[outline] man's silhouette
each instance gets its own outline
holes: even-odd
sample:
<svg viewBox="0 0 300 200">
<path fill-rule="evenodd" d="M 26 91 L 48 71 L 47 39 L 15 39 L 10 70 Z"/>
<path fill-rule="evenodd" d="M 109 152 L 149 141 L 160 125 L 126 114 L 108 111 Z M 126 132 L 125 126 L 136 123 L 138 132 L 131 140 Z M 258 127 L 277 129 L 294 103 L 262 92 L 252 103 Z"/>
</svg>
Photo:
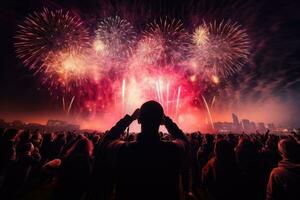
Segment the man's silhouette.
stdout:
<svg viewBox="0 0 300 200">
<path fill-rule="evenodd" d="M 158 103 L 154 101 L 148 101 L 141 106 L 141 108 L 136 110 L 131 116 L 127 115 L 123 118 L 107 133 L 102 142 L 102 151 L 106 158 L 105 160 L 111 162 L 112 166 L 115 170 L 115 194 L 117 200 L 130 200 L 165 199 L 176 200 L 181 198 L 182 192 L 181 182 L 182 166 L 182 161 L 186 155 L 187 151 L 187 140 L 184 134 L 170 118 L 165 116 L 162 106 Z M 137 119 L 141 127 L 141 133 L 137 136 L 137 140 L 132 142 L 127 142 L 120 140 L 121 135 L 130 124 Z M 159 127 L 162 123 L 172 137 L 173 141 L 161 141 L 159 134 Z"/>
</svg>

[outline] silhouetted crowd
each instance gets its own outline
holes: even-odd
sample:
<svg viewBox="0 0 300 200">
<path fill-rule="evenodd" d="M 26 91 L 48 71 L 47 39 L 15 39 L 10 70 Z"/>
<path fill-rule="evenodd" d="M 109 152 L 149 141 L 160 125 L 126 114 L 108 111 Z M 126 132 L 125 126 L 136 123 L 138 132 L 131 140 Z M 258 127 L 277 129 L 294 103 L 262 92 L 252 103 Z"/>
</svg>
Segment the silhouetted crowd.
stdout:
<svg viewBox="0 0 300 200">
<path fill-rule="evenodd" d="M 150 101 L 145 103 L 131 115 L 127 115 L 108 131 L 104 133 L 95 133 L 57 132 L 49 133 L 38 130 L 21 130 L 0 128 L 0 199 L 51 199 L 106 200 L 154 200 L 158 199 L 173 200 L 208 200 L 212 199 L 275 200 L 300 199 L 300 139 L 298 135 L 275 135 L 268 132 L 251 134 L 202 134 L 198 132 L 190 134 L 184 134 L 176 124 L 168 117 L 164 115 L 162 107 L 156 102 Z M 140 134 L 129 133 L 125 130 L 135 119 L 142 125 Z M 158 130 L 162 124 L 169 133 L 162 133 Z"/>
</svg>

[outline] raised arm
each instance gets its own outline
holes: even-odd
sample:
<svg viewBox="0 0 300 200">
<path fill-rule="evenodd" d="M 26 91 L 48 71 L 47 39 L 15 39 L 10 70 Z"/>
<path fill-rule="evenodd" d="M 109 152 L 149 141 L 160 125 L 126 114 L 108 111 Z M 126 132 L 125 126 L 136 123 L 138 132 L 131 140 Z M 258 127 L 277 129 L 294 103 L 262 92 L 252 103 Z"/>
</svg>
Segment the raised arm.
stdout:
<svg viewBox="0 0 300 200">
<path fill-rule="evenodd" d="M 138 117 L 139 113 L 139 109 L 136 109 L 132 115 L 131 116 L 127 114 L 128 115 L 126 115 L 116 123 L 116 125 L 112 127 L 104 137 L 102 141 L 102 144 L 104 144 L 110 141 L 118 140 L 127 127 Z"/>
<path fill-rule="evenodd" d="M 172 119 L 166 116 L 164 118 L 164 124 L 166 128 L 169 133 L 174 139 L 178 139 L 184 141 L 182 142 L 188 143 L 188 141 L 182 130 L 177 126 L 177 124 L 172 121 Z"/>
</svg>

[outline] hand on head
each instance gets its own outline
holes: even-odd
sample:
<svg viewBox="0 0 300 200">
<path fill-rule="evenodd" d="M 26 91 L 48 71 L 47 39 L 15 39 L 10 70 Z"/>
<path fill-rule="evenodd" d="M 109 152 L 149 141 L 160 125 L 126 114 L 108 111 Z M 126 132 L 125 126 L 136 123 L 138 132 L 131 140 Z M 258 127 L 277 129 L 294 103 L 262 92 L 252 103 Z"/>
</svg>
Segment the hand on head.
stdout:
<svg viewBox="0 0 300 200">
<path fill-rule="evenodd" d="M 164 125 L 164 119 L 165 117 L 163 108 L 158 102 L 154 101 L 147 101 L 149 102 L 145 102 L 140 108 L 135 110 L 131 116 L 132 118 L 132 120 L 134 120 L 138 119 L 138 123 L 145 127 L 159 127 L 160 125 Z"/>
<path fill-rule="evenodd" d="M 137 108 L 132 114 L 131 116 L 133 120 L 135 120 L 139 118 L 140 112 L 140 108 Z"/>
</svg>

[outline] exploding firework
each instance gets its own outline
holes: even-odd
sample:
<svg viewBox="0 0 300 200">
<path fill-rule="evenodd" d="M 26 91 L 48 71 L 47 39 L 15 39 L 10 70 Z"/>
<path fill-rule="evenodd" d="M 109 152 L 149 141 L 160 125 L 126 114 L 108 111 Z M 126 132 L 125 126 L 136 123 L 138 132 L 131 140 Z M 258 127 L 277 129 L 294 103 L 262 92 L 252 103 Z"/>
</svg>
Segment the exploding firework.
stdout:
<svg viewBox="0 0 300 200">
<path fill-rule="evenodd" d="M 157 64 L 163 65 L 167 65 L 171 64 L 173 65 L 178 63 L 185 59 L 188 54 L 188 50 L 189 40 L 188 34 L 184 28 L 183 23 L 177 20 L 164 17 L 166 18 L 161 18 L 147 25 L 146 31 L 143 34 L 143 38 L 152 38 L 152 40 L 156 40 L 160 42 L 161 46 L 163 47 L 163 51 L 159 60 Z"/>
<path fill-rule="evenodd" d="M 144 37 L 139 41 L 137 45 L 136 50 L 130 61 L 130 64 L 129 64 L 131 68 L 135 67 L 138 68 L 142 65 L 144 67 L 151 67 L 158 63 L 163 54 L 164 50 L 162 38 L 160 37 L 156 38 L 150 37 Z"/>
<path fill-rule="evenodd" d="M 207 28 L 208 27 L 202 26 L 198 26 L 200 27 L 197 27 L 193 34 L 192 39 L 194 44 L 198 46 L 204 45 L 208 42 L 209 36 L 209 32 Z"/>
<path fill-rule="evenodd" d="M 47 58 L 45 58 L 44 65 L 45 71 L 44 69 L 45 76 L 43 76 L 44 82 L 50 82 L 52 86 L 64 86 L 62 87 L 78 86 L 82 84 L 87 78 L 90 73 L 90 69 L 87 67 L 86 58 L 83 54 L 78 54 L 76 51 L 67 49 L 67 50 L 58 51 L 54 52 L 48 54 Z"/>
<path fill-rule="evenodd" d="M 248 57 L 250 53 L 250 41 L 246 30 L 241 27 L 238 23 L 234 23 L 230 21 L 221 21 L 219 24 L 215 21 L 211 23 L 202 22 L 204 23 L 198 27 L 197 27 L 193 35 L 192 42 L 192 59 L 191 59 L 194 70 L 198 70 L 202 73 L 206 73 L 209 76 L 219 76 L 226 77 L 231 75 L 239 70 L 247 61 Z"/>
<path fill-rule="evenodd" d="M 15 45 L 17 57 L 26 65 L 33 69 L 42 70 L 40 68 L 43 61 L 48 54 L 53 51 L 58 51 L 71 47 L 80 50 L 89 43 L 89 37 L 88 32 L 80 18 L 67 11 L 59 10 L 50 10 L 46 8 L 39 12 L 35 12 L 31 15 L 27 16 L 23 23 L 18 26 L 17 34 L 15 37 Z"/>
<path fill-rule="evenodd" d="M 128 58 L 131 52 L 131 49 L 135 43 L 136 39 L 136 35 L 135 31 L 133 27 L 127 20 L 123 19 L 118 16 L 113 17 L 109 17 L 99 22 L 98 26 L 95 32 L 96 36 L 93 45 L 94 49 L 99 55 L 103 55 L 112 59 L 118 60 L 122 60 Z"/>
</svg>

